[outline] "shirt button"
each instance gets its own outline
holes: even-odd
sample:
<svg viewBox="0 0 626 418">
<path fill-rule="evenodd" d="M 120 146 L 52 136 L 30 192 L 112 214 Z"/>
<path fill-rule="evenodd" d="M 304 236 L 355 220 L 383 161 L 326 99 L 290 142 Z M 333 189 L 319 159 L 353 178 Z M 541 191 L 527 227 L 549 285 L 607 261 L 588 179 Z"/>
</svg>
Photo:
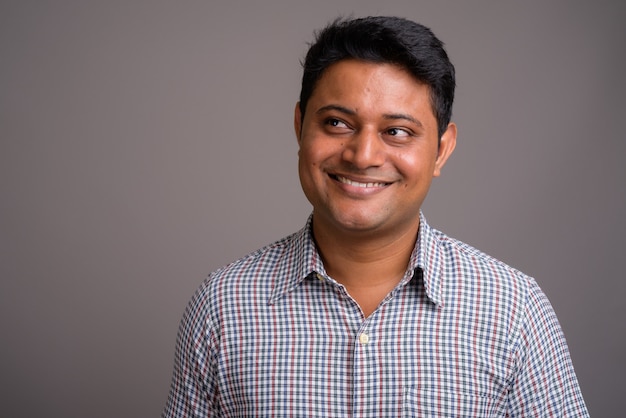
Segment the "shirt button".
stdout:
<svg viewBox="0 0 626 418">
<path fill-rule="evenodd" d="M 369 336 L 365 333 L 361 333 L 359 337 L 359 342 L 363 345 L 367 345 L 369 341 Z"/>
</svg>

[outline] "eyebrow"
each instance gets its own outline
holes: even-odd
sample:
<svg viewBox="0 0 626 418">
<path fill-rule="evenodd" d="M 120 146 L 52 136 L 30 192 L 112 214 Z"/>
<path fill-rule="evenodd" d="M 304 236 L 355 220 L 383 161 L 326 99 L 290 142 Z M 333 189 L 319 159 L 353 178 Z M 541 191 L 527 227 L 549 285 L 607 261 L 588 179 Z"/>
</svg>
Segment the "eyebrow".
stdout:
<svg viewBox="0 0 626 418">
<path fill-rule="evenodd" d="M 339 111 L 339 112 L 350 115 L 356 115 L 356 111 L 353 110 L 339 105 L 332 104 L 321 107 L 315 113 L 318 114 L 331 110 Z"/>
<path fill-rule="evenodd" d="M 409 115 L 405 114 L 387 114 L 383 115 L 384 118 L 390 120 L 406 120 L 411 122 L 420 127 L 423 127 L 423 125 L 420 121 Z"/>
<path fill-rule="evenodd" d="M 409 115 L 401 113 L 394 113 L 392 114 L 384 114 L 382 118 L 389 120 L 406 120 L 415 124 L 419 126 L 419 127 L 423 127 L 423 125 L 420 121 Z M 348 115 L 356 115 L 356 111 L 339 105 L 331 104 L 322 107 L 317 110 L 316 113 L 317 115 L 330 110 L 334 110 Z"/>
</svg>

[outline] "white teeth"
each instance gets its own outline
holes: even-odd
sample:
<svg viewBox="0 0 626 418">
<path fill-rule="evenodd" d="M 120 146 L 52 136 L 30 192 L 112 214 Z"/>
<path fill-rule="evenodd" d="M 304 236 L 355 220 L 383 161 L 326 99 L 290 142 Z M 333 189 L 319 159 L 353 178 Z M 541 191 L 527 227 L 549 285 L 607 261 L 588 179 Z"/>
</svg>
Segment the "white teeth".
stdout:
<svg viewBox="0 0 626 418">
<path fill-rule="evenodd" d="M 376 187 L 381 187 L 385 186 L 385 183 L 372 182 L 370 183 L 364 183 L 353 181 L 344 177 L 340 176 L 336 176 L 339 181 L 345 184 L 351 185 L 353 186 L 365 188 Z"/>
</svg>

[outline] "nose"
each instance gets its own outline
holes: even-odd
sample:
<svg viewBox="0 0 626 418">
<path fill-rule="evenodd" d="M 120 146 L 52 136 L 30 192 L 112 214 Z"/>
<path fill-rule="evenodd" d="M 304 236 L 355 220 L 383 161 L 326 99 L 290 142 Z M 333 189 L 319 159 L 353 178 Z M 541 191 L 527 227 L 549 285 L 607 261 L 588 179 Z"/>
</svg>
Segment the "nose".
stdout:
<svg viewBox="0 0 626 418">
<path fill-rule="evenodd" d="M 366 130 L 355 133 L 345 145 L 342 154 L 342 159 L 359 169 L 365 169 L 380 166 L 384 163 L 384 155 L 383 144 L 377 132 Z"/>
</svg>

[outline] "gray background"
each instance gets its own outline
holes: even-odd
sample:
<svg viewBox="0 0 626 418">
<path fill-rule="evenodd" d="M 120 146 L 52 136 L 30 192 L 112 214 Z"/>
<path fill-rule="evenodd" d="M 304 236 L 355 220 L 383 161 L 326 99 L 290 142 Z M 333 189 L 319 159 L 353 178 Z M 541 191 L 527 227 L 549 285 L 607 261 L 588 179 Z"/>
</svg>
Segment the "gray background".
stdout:
<svg viewBox="0 0 626 418">
<path fill-rule="evenodd" d="M 0 6 L 0 406 L 3 417 L 157 417 L 167 397 L 178 321 L 190 296 L 209 271 L 302 227 L 310 210 L 297 181 L 292 112 L 299 91 L 300 61 L 314 30 L 338 15 L 398 14 L 428 24 L 445 43 L 458 71 L 458 92 L 454 117 L 460 132 L 457 150 L 435 183 L 424 209 L 431 224 L 536 277 L 552 302 L 564 328 L 585 398 L 594 417 L 623 417 L 626 293 L 624 281 L 626 190 L 624 120 L 626 15 L 621 1 L 537 1 L 511 2 L 489 1 L 293 1 L 233 2 L 201 1 L 1 1 Z"/>
</svg>

